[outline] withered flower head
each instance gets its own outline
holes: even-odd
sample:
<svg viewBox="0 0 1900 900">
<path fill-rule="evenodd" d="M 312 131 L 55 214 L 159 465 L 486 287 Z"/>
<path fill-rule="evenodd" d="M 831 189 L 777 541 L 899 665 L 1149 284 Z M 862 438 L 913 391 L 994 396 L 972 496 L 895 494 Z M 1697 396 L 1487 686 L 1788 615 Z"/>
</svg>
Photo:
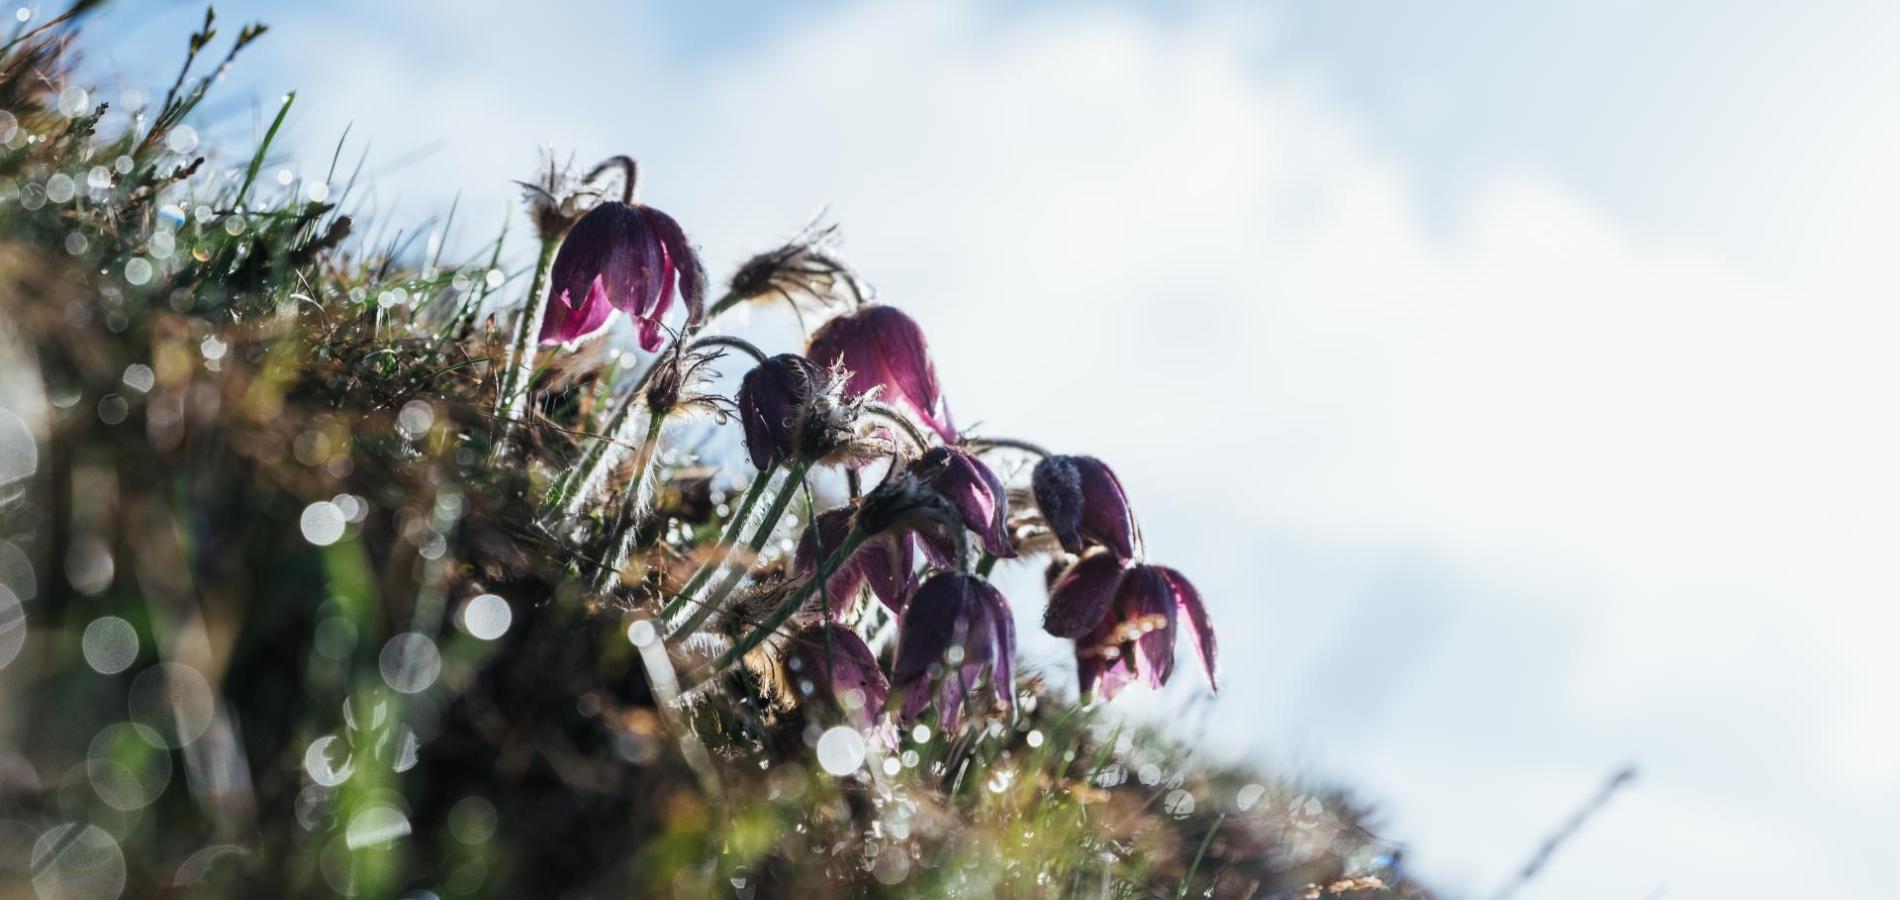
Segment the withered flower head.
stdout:
<svg viewBox="0 0 1900 900">
<path fill-rule="evenodd" d="M 762 470 L 774 463 L 800 458 L 819 464 L 859 463 L 884 455 L 890 448 L 863 413 L 869 398 L 846 393 L 843 370 L 824 370 L 797 354 L 780 354 L 764 360 L 744 376 L 736 398 L 748 452 L 755 466 Z"/>
<path fill-rule="evenodd" d="M 999 704 L 1009 706 L 1013 701 L 1014 624 L 1007 601 L 997 589 L 977 576 L 956 572 L 941 572 L 928 578 L 917 590 L 903 619 L 891 681 L 894 688 L 911 690 L 903 714 L 912 719 L 929 701 L 928 684 L 937 671 L 944 682 L 942 706 L 939 711 L 948 728 L 960 718 L 962 707 L 974 697 L 979 678 L 987 671 L 989 686 Z"/>
<path fill-rule="evenodd" d="M 571 171 L 572 158 L 562 159 L 550 149 L 544 149 L 536 180 L 532 182 L 516 182 L 523 190 L 523 198 L 536 231 L 545 240 L 558 239 L 592 206 L 599 194 L 584 189 L 581 181 Z"/>
<path fill-rule="evenodd" d="M 1088 543 L 1107 546 L 1123 561 L 1134 559 L 1139 545 L 1139 532 L 1125 492 L 1115 474 L 1098 459 L 1088 456 L 1050 455 L 1039 461 L 1032 472 L 1032 486 L 1037 505 L 1053 534 L 1065 550 L 1079 555 Z"/>
<path fill-rule="evenodd" d="M 847 265 L 834 255 L 833 249 L 838 239 L 838 227 L 814 221 L 786 244 L 752 257 L 737 270 L 728 286 L 731 296 L 741 301 L 782 299 L 801 315 L 807 306 L 823 309 L 840 305 L 845 298 L 840 295 L 841 288 L 860 306 L 864 299 L 855 277 Z"/>
<path fill-rule="evenodd" d="M 908 467 L 893 469 L 859 504 L 856 520 L 859 529 L 863 534 L 910 533 L 919 537 L 928 556 L 944 566 L 966 558 L 967 541 L 963 515 L 956 505 Z"/>
<path fill-rule="evenodd" d="M 689 326 L 701 319 L 705 275 L 696 253 L 677 221 L 659 210 L 632 201 L 635 170 L 627 160 L 627 178 L 621 199 L 600 202 L 578 219 L 559 247 L 550 275 L 550 297 L 539 338 L 545 343 L 559 343 L 591 335 L 606 323 L 613 309 L 624 311 L 638 321 L 640 346 L 651 353 L 663 344 L 661 322 L 677 294 L 687 306 Z"/>
<path fill-rule="evenodd" d="M 865 396 L 875 389 L 881 390 L 879 398 L 937 432 L 944 440 L 954 442 L 956 435 L 922 332 L 916 322 L 895 307 L 875 305 L 834 318 L 817 330 L 808 344 L 807 356 L 821 366 L 843 366 L 851 375 L 846 389 L 853 395 Z"/>
<path fill-rule="evenodd" d="M 1214 632 L 1198 591 L 1178 572 L 1167 567 L 1139 564 L 1119 572 L 1107 613 L 1074 643 L 1079 682 L 1084 695 L 1099 689 L 1103 699 L 1112 699 L 1127 685 L 1138 681 L 1156 689 L 1168 682 L 1173 670 L 1177 622 L 1185 615 L 1190 636 L 1211 684 L 1218 691 L 1217 648 Z M 1100 591 L 1094 570 L 1104 556 L 1098 555 L 1079 561 L 1076 566 L 1091 565 L 1091 571 L 1077 572 L 1074 568 L 1058 585 L 1058 590 L 1075 575 L 1071 591 Z M 1082 606 L 1082 600 L 1072 599 L 1064 602 Z"/>
<path fill-rule="evenodd" d="M 717 350 L 688 352 L 683 344 L 676 341 L 670 350 L 655 359 L 652 371 L 645 377 L 642 394 L 648 409 L 658 415 L 697 408 L 716 413 L 729 405 L 723 398 L 704 389 L 717 374 L 708 367 L 724 355 Z"/>
<path fill-rule="evenodd" d="M 831 616 L 843 616 L 855 602 L 861 590 L 868 587 L 876 598 L 894 612 L 902 612 L 908 595 L 915 558 L 916 538 L 909 533 L 885 532 L 867 537 L 825 582 L 824 594 L 831 604 Z M 794 559 L 794 572 L 804 578 L 815 577 L 819 565 L 834 549 L 843 545 L 852 525 L 852 509 L 838 508 L 819 514 L 801 536 Z"/>
</svg>

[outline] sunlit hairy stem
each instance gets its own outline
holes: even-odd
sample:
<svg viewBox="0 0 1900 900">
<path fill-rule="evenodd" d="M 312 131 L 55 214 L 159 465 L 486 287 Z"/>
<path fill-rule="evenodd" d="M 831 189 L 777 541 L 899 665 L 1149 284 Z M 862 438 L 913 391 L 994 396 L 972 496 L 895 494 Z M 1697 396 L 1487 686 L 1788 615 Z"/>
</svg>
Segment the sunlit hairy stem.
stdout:
<svg viewBox="0 0 1900 900">
<path fill-rule="evenodd" d="M 793 462 L 781 487 L 753 535 L 745 544 L 749 555 L 756 556 L 770 538 L 791 500 L 803 486 L 803 476 L 809 465 L 808 461 L 801 459 Z M 748 573 L 749 566 L 734 567 L 682 625 L 674 631 L 675 635 L 691 634 L 716 612 Z"/>
<path fill-rule="evenodd" d="M 724 347 L 738 350 L 750 357 L 756 363 L 763 363 L 767 358 L 766 354 L 755 345 L 743 339 L 731 336 L 718 335 L 698 339 L 688 346 L 688 350 L 696 350 L 708 347 Z"/>
<path fill-rule="evenodd" d="M 777 607 L 749 633 L 739 640 L 713 664 L 698 671 L 692 681 L 693 687 L 718 676 L 755 648 L 787 621 L 808 601 L 814 589 L 828 581 L 831 576 L 869 536 L 860 531 L 854 526 L 841 543 L 819 566 L 812 580 L 803 585 Z"/>
<path fill-rule="evenodd" d="M 702 318 L 698 328 L 702 328 L 720 315 L 743 302 L 745 298 L 736 293 L 728 292 L 712 305 Z"/>
<path fill-rule="evenodd" d="M 497 411 L 501 431 L 496 444 L 498 454 L 505 446 L 513 424 L 520 416 L 526 404 L 533 373 L 541 323 L 545 317 L 551 292 L 548 278 L 559 242 L 558 238 L 551 237 L 542 239 L 541 250 L 530 287 L 528 304 L 516 321 L 503 374 L 502 390 Z"/>
<path fill-rule="evenodd" d="M 605 592 L 614 584 L 630 556 L 639 531 L 638 527 L 640 498 L 647 470 L 656 454 L 659 434 L 664 424 L 664 417 L 654 415 L 651 420 L 644 440 L 637 453 L 633 474 L 628 484 L 619 515 L 615 517 L 614 529 L 608 545 L 613 548 L 596 586 L 599 591 Z"/>
<path fill-rule="evenodd" d="M 928 440 L 911 420 L 901 412 L 887 405 L 875 403 L 867 403 L 864 407 L 866 411 L 898 426 L 904 432 L 918 452 L 922 453 L 930 447 Z"/>
<path fill-rule="evenodd" d="M 1037 444 L 1026 441 L 1006 438 L 983 437 L 965 439 L 961 442 L 964 447 L 979 453 L 991 449 L 1011 449 L 1026 452 L 1039 457 L 1049 457 L 1051 453 Z"/>
<path fill-rule="evenodd" d="M 542 504 L 544 519 L 555 513 L 570 516 L 577 512 L 608 469 L 612 467 L 615 457 L 613 453 L 636 410 L 640 408 L 643 389 L 658 366 L 656 362 L 648 366 L 612 414 L 607 424 L 583 452 L 581 459 L 554 482 Z"/>
<path fill-rule="evenodd" d="M 660 618 L 663 622 L 678 614 L 679 610 L 723 567 L 735 542 L 772 478 L 779 469 L 775 462 L 759 473 L 750 486 L 723 531 L 710 556 L 684 588 L 662 609 Z"/>
</svg>

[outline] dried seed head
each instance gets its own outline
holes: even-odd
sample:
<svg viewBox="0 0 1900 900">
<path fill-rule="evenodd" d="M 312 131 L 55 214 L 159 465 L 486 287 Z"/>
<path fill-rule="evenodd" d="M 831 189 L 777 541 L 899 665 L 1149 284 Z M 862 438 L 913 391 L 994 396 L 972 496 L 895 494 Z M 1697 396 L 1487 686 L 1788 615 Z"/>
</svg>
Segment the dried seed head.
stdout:
<svg viewBox="0 0 1900 900">
<path fill-rule="evenodd" d="M 737 270 L 728 286 L 731 295 L 743 301 L 780 299 L 789 304 L 800 317 L 807 308 L 817 311 L 842 306 L 848 300 L 858 305 L 864 302 L 863 293 L 851 269 L 833 253 L 839 240 L 838 227 L 814 221 L 784 245 L 752 257 Z"/>
</svg>

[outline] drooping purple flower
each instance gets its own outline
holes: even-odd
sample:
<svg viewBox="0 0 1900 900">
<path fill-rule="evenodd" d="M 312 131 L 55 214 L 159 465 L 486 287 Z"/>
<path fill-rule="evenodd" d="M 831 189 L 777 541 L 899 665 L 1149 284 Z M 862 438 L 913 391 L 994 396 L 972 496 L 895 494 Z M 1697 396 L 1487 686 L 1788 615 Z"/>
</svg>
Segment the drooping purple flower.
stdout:
<svg viewBox="0 0 1900 900">
<path fill-rule="evenodd" d="M 1122 561 L 1134 559 L 1139 542 L 1139 532 L 1125 492 L 1113 471 L 1098 459 L 1088 456 L 1051 455 L 1039 461 L 1032 472 L 1032 487 L 1037 504 L 1055 537 L 1067 552 L 1080 554 L 1088 542 L 1111 548 Z"/>
<path fill-rule="evenodd" d="M 550 297 L 540 333 L 542 343 L 568 342 L 591 334 L 604 325 L 615 308 L 637 319 L 640 345 L 650 353 L 662 347 L 661 322 L 677 294 L 687 306 L 689 325 L 701 317 L 705 276 L 697 255 L 678 223 L 662 211 L 637 203 L 604 200 L 576 221 L 558 249 L 550 275 Z"/>
<path fill-rule="evenodd" d="M 1216 639 L 1199 592 L 1178 572 L 1168 567 L 1140 564 L 1121 572 L 1109 612 L 1085 635 L 1076 641 L 1075 651 L 1081 690 L 1084 694 L 1095 692 L 1110 700 L 1128 684 L 1139 682 L 1158 689 L 1173 675 L 1176 626 L 1185 616 L 1187 629 L 1212 686 L 1218 691 Z"/>
<path fill-rule="evenodd" d="M 851 713 L 862 713 L 865 718 L 874 718 L 887 702 L 889 684 L 873 653 L 856 632 L 843 626 L 827 623 L 812 627 L 794 637 L 787 646 L 786 665 L 799 689 L 829 700 Z"/>
<path fill-rule="evenodd" d="M 1044 619 L 1044 629 L 1053 636 L 1078 640 L 1092 630 L 1104 619 L 1114 602 L 1124 569 L 1123 564 L 1111 552 L 1097 552 L 1082 558 L 1069 567 L 1055 582 L 1050 591 Z"/>
<path fill-rule="evenodd" d="M 736 397 L 746 445 L 753 464 L 762 471 L 774 462 L 788 460 L 797 453 L 796 441 L 801 417 L 824 373 L 803 357 L 787 353 L 770 357 L 743 375 Z"/>
<path fill-rule="evenodd" d="M 916 538 L 908 533 L 884 532 L 867 537 L 827 580 L 824 589 L 834 616 L 841 616 L 850 608 L 862 588 L 868 587 L 877 599 L 894 612 L 901 613 L 905 609 L 914 566 Z M 845 542 L 852 525 L 852 511 L 846 507 L 820 513 L 801 536 L 794 559 L 794 569 L 801 577 L 814 577 L 821 561 Z"/>
<path fill-rule="evenodd" d="M 1013 660 L 1016 645 L 1013 619 L 1007 602 L 999 591 L 982 578 L 959 572 L 941 572 L 929 578 L 915 592 L 903 619 L 891 681 L 894 688 L 909 691 L 904 714 L 911 719 L 927 704 L 934 667 L 945 683 L 940 715 L 946 724 L 957 720 L 963 707 L 975 694 L 978 680 L 987 670 L 989 686 L 999 704 L 1009 706 L 1014 701 Z"/>
<path fill-rule="evenodd" d="M 846 390 L 857 396 L 881 386 L 880 401 L 906 413 L 938 433 L 946 441 L 955 441 L 956 433 L 940 388 L 924 335 L 915 321 L 895 307 L 874 305 L 832 319 L 814 332 L 807 349 L 807 357 L 824 368 L 840 363 L 852 373 Z"/>
<path fill-rule="evenodd" d="M 1007 524 L 1008 512 L 1007 490 L 990 468 L 974 456 L 952 447 L 933 447 L 911 463 L 910 470 L 955 507 L 965 526 L 980 537 L 986 551 L 999 558 L 1013 558 L 1017 552 L 1011 540 Z"/>
</svg>

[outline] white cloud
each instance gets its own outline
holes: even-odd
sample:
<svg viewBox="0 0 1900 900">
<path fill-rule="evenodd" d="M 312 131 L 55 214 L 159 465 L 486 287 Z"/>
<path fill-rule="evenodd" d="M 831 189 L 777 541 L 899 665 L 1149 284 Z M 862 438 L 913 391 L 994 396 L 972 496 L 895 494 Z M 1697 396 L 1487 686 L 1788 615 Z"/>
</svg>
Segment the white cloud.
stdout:
<svg viewBox="0 0 1900 900">
<path fill-rule="evenodd" d="M 441 153 L 383 183 L 413 211 L 457 189 L 493 209 L 545 139 L 597 156 L 628 150 L 645 162 L 645 197 L 683 219 L 717 264 L 772 243 L 824 203 L 846 224 L 849 252 L 884 293 L 925 322 L 961 420 L 1110 459 L 1142 508 L 1153 552 L 1200 582 L 1222 627 L 1230 691 L 1208 720 L 1219 737 L 1362 784 L 1385 805 L 1421 872 L 1476 889 L 1495 885 L 1617 763 L 1637 759 L 1645 779 L 1584 833 L 1526 896 L 1752 896 L 1769 885 L 1856 896 L 1875 884 L 1822 857 L 1867 862 L 1896 791 L 1893 633 L 1900 441 L 1887 399 L 1896 378 L 1892 272 L 1858 239 L 1824 286 L 1772 291 L 1700 252 L 1634 244 L 1589 204 L 1537 172 L 1494 173 L 1434 228 L 1419 211 L 1419 189 L 1312 73 L 1266 63 L 1235 22 L 1209 13 L 1163 27 L 1130 14 L 1074 10 L 1029 14 L 950 3 L 862 6 L 802 23 L 742 53 L 683 60 L 602 9 L 561 11 L 498 30 L 489 4 L 442 3 L 387 31 L 324 15 L 284 22 L 280 40 L 350 48 L 349 66 L 324 53 L 292 54 L 284 78 L 305 88 L 301 140 L 316 155 L 348 119 L 390 155 L 444 138 Z M 1856 232 L 1892 234 L 1893 218 L 1873 218 Z"/>
</svg>

